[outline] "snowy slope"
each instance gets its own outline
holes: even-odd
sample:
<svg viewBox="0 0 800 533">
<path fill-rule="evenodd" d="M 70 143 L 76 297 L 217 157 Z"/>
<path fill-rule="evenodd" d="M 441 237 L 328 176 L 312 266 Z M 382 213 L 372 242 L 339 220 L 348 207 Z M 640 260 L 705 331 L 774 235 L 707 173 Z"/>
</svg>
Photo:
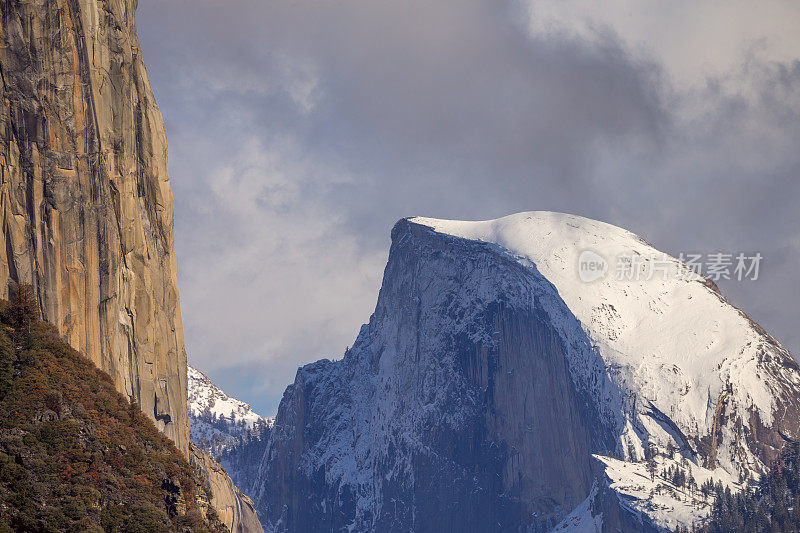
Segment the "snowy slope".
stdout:
<svg viewBox="0 0 800 533">
<path fill-rule="evenodd" d="M 238 437 L 257 430 L 259 426 L 271 427 L 273 419 L 263 417 L 254 412 L 249 405 L 228 395 L 214 384 L 205 374 L 188 365 L 188 402 L 190 439 L 212 456 L 216 456 L 233 444 Z"/>
<path fill-rule="evenodd" d="M 610 487 L 623 497 L 625 502 L 631 509 L 649 515 L 657 524 L 672 531 L 679 525 L 699 524 L 711 512 L 712 496 L 703 494 L 695 488 L 680 487 L 665 479 L 659 474 L 651 477 L 644 462 L 625 461 L 603 456 L 596 456 L 606 467 L 606 473 L 610 479 Z M 720 468 L 713 472 L 688 461 L 684 461 L 683 466 L 694 478 L 698 486 L 710 480 L 714 483 L 719 482 L 735 491 L 742 487 Z M 662 456 L 657 456 L 656 461 L 658 473 L 668 466 L 679 466 L 680 462 L 674 461 Z"/>
</svg>

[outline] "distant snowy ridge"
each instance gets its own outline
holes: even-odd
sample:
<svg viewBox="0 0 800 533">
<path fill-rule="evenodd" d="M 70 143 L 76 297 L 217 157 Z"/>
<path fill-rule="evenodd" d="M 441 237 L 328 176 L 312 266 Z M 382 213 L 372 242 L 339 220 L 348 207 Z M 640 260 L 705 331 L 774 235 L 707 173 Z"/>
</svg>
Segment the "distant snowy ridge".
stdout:
<svg viewBox="0 0 800 533">
<path fill-rule="evenodd" d="M 262 427 L 272 427 L 274 419 L 263 417 L 254 412 L 248 404 L 230 396 L 220 389 L 202 372 L 188 365 L 187 369 L 188 381 L 188 395 L 189 429 L 191 440 L 213 456 L 217 456 L 236 442 L 238 438 L 250 433 L 258 433 Z"/>
</svg>

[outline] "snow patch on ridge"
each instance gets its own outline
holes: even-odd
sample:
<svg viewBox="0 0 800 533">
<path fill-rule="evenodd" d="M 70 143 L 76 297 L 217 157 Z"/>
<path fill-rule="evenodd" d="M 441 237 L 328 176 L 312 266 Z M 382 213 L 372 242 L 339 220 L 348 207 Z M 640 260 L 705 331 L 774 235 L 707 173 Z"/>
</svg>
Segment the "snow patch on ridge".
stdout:
<svg viewBox="0 0 800 533">
<path fill-rule="evenodd" d="M 741 485 L 722 468 L 712 471 L 686 461 L 678 461 L 659 455 L 655 459 L 657 473 L 653 478 L 647 470 L 646 463 L 636 462 L 628 462 L 609 457 L 593 455 L 606 466 L 605 472 L 611 481 L 609 486 L 622 496 L 619 500 L 634 513 L 644 513 L 658 526 L 671 531 L 679 525 L 689 526 L 702 523 L 711 510 L 713 495 L 704 496 L 697 488 L 678 487 L 662 477 L 661 473 L 667 468 L 672 467 L 682 468 L 693 476 L 698 487 L 710 480 L 714 483 L 720 482 L 735 492 L 741 489 Z"/>
</svg>

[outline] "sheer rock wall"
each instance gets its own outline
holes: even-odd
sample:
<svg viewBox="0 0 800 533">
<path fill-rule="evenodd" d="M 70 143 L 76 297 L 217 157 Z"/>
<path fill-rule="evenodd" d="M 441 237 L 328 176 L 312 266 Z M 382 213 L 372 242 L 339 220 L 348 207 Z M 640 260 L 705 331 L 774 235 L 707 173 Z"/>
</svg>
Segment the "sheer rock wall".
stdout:
<svg viewBox="0 0 800 533">
<path fill-rule="evenodd" d="M 136 0 L 0 0 L 0 209 L 3 215 L 0 236 L 0 290 L 5 295 L 9 279 L 33 284 L 45 319 L 56 325 L 67 341 L 113 377 L 119 390 L 135 402 L 184 453 L 188 452 L 186 363 L 173 244 L 173 205 L 167 169 L 167 145 L 163 122 L 148 81 L 136 33 L 135 14 Z"/>
</svg>

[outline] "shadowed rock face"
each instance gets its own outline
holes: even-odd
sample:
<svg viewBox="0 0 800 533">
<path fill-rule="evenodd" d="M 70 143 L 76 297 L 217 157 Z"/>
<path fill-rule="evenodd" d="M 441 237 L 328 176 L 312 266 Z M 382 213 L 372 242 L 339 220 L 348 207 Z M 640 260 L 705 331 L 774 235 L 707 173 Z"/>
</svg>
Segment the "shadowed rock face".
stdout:
<svg viewBox="0 0 800 533">
<path fill-rule="evenodd" d="M 353 527 L 357 531 L 546 531 L 587 498 L 602 473 L 590 455 L 615 445 L 597 415 L 572 384 L 565 346 L 537 299 L 554 295 L 546 280 L 534 280 L 528 271 L 479 244 L 434 235 L 426 228 L 402 221 L 395 227 L 390 255 L 376 311 L 342 361 L 321 361 L 302 368 L 284 395 L 255 484 L 249 488 L 266 529 L 297 531 L 335 531 Z M 603 488 L 591 505 L 606 509 L 604 527 L 640 531 L 645 527 L 620 511 L 615 495 Z"/>
<path fill-rule="evenodd" d="M 23 2 L 4 0 L 0 2 L 0 75 L 0 208 L 3 212 L 0 251 L 0 287 L 5 291 L 9 279 L 33 284 L 45 319 L 55 324 L 68 341 L 113 377 L 119 390 L 130 397 L 184 453 L 188 451 L 186 362 L 173 247 L 173 206 L 167 170 L 167 151 L 164 127 L 145 72 L 135 28 L 135 0 L 36 0 Z"/>
</svg>

